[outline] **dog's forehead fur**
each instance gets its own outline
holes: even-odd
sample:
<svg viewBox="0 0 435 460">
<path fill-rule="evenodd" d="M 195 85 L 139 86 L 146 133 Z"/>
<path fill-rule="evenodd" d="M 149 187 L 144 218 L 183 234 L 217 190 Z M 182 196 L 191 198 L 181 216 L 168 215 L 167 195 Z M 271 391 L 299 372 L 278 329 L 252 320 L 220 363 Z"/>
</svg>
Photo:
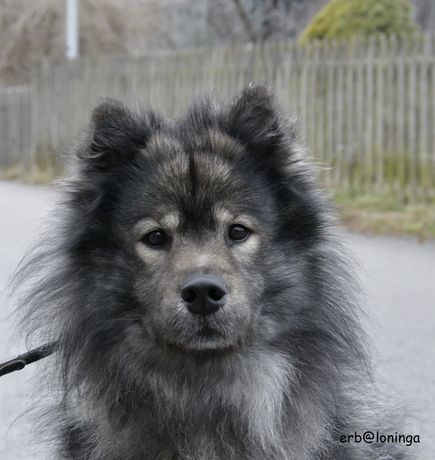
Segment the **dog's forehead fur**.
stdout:
<svg viewBox="0 0 435 460">
<path fill-rule="evenodd" d="M 207 130 L 203 132 L 194 132 L 188 136 L 182 132 L 165 132 L 159 131 L 153 134 L 142 152 L 145 158 L 160 165 L 158 172 L 169 182 L 182 182 L 189 183 L 192 193 L 196 193 L 195 186 L 212 187 L 214 183 L 223 185 L 227 187 L 231 185 L 231 180 L 235 175 L 234 162 L 238 162 L 244 153 L 244 149 L 242 145 L 224 133 L 216 130 Z"/>
<path fill-rule="evenodd" d="M 153 133 L 148 141 L 144 150 L 144 154 L 148 156 L 167 154 L 171 152 L 175 154 L 181 150 L 187 153 L 198 152 L 212 152 L 224 158 L 230 159 L 234 159 L 243 153 L 243 146 L 233 138 L 227 134 L 215 128 L 202 129 L 192 132 L 187 133 L 184 125 L 179 126 L 175 124 L 176 128 L 166 130 L 162 129 Z"/>
<path fill-rule="evenodd" d="M 209 224 L 220 225 L 223 221 L 230 223 L 229 214 L 233 218 L 248 214 L 260 220 L 266 214 L 269 220 L 272 207 L 271 199 L 267 196 L 263 197 L 261 207 L 255 204 L 255 196 L 264 184 L 262 178 L 252 170 L 249 175 L 246 164 L 242 175 L 239 165 L 246 155 L 244 147 L 238 142 L 226 134 L 215 129 L 209 129 L 202 132 L 195 132 L 188 136 L 172 131 L 166 132 L 161 130 L 153 133 L 146 146 L 139 152 L 144 163 L 138 162 L 141 166 L 139 173 L 135 175 L 137 186 L 136 198 L 130 199 L 139 209 L 142 205 L 145 212 L 150 212 L 152 216 L 161 219 L 168 214 L 177 215 L 178 224 L 193 223 L 200 227 L 204 220 Z M 269 205 L 264 209 L 265 202 Z"/>
</svg>

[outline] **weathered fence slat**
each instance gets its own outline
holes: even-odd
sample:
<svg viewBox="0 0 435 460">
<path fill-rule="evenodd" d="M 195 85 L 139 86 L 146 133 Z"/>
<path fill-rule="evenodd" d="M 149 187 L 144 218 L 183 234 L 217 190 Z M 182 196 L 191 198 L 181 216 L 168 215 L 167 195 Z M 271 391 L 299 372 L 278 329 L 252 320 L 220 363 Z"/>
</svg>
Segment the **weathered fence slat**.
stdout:
<svg viewBox="0 0 435 460">
<path fill-rule="evenodd" d="M 31 92 L 30 88 L 22 87 L 12 87 L 0 89 L 0 169 L 6 170 L 19 165 L 27 168 L 31 160 L 31 153 L 33 145 L 31 111 Z"/>
</svg>

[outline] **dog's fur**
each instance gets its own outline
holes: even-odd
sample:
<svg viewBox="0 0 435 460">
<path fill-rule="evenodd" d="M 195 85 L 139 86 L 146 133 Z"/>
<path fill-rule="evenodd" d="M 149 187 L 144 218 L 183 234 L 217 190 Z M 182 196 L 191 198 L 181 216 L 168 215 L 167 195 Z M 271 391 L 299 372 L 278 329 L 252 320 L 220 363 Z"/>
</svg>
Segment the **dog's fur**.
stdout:
<svg viewBox="0 0 435 460">
<path fill-rule="evenodd" d="M 66 183 L 63 203 L 58 210 L 56 235 L 50 235 L 22 273 L 36 276 L 24 304 L 31 304 L 25 317 L 31 327 L 49 339 L 59 339 L 55 370 L 50 374 L 61 390 L 56 412 L 60 455 L 71 459 L 298 460 L 405 459 L 405 453 L 393 445 L 341 444 L 338 436 L 366 429 L 389 431 L 388 417 L 378 420 L 375 401 L 368 396 L 368 365 L 363 346 L 356 307 L 355 282 L 349 272 L 343 250 L 335 238 L 330 209 L 299 146 L 295 126 L 284 121 L 269 91 L 264 86 L 250 85 L 229 106 L 205 100 L 193 106 L 184 118 L 171 122 L 150 111 L 134 113 L 115 101 L 105 101 L 94 110 L 88 136 L 77 149 L 74 169 Z M 229 289 L 224 308 L 204 319 L 191 314 L 180 299 L 179 288 L 186 276 L 196 271 L 218 275 Z M 171 239 L 165 248 L 149 248 L 142 237 L 154 228 L 163 228 Z M 236 222 L 252 230 L 246 242 L 228 242 L 227 228 Z"/>
</svg>

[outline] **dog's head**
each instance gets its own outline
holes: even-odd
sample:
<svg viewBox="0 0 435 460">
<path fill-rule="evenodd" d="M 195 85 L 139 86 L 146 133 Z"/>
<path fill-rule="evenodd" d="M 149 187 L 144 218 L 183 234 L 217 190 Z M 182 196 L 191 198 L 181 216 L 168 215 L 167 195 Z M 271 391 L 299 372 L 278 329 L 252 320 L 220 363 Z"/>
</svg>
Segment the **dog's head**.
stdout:
<svg viewBox="0 0 435 460">
<path fill-rule="evenodd" d="M 301 324 L 298 314 L 315 294 L 312 276 L 313 260 L 309 260 L 310 249 L 318 241 L 323 230 L 323 214 L 319 208 L 317 193 L 300 162 L 293 128 L 283 120 L 269 91 L 261 86 L 250 86 L 231 103 L 222 107 L 206 101 L 193 106 L 185 117 L 174 122 L 165 121 L 152 112 L 134 114 L 117 102 L 106 101 L 95 109 L 88 138 L 78 152 L 79 166 L 69 193 L 69 221 L 65 227 L 64 239 L 69 269 L 80 288 L 75 295 L 75 307 L 66 314 L 65 325 L 80 322 L 76 327 L 81 337 L 97 349 L 125 347 L 135 351 L 211 355 L 233 353 L 255 342 L 273 342 L 290 324 L 290 314 L 295 327 Z"/>
</svg>

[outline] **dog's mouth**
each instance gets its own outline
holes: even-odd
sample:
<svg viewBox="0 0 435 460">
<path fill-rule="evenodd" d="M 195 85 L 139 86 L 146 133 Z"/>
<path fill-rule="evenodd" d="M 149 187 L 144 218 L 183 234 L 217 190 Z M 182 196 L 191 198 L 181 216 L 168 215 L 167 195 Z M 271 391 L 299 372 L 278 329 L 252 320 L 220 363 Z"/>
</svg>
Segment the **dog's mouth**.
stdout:
<svg viewBox="0 0 435 460">
<path fill-rule="evenodd" d="M 187 354 L 198 356 L 210 357 L 232 353 L 236 351 L 239 345 L 232 344 L 217 330 L 208 326 L 205 326 L 197 330 L 193 336 L 186 340 L 176 342 L 169 340 L 160 341 L 160 344 L 164 346 L 166 350 L 171 352 Z"/>
<path fill-rule="evenodd" d="M 222 336 L 217 330 L 207 325 L 202 326 L 197 332 L 197 336 L 205 339 L 209 339 L 212 340 L 218 338 Z"/>
<path fill-rule="evenodd" d="M 171 343 L 167 343 L 166 348 L 169 352 L 174 353 L 199 357 L 204 358 L 215 358 L 224 356 L 235 353 L 238 347 L 230 345 L 217 347 L 209 346 L 199 347 L 187 345 L 175 344 Z"/>
<path fill-rule="evenodd" d="M 245 336 L 227 325 L 206 318 L 202 318 L 196 322 L 188 321 L 172 321 L 166 324 L 160 324 L 152 326 L 151 322 L 144 322 L 147 332 L 161 351 L 173 354 L 183 355 L 215 357 L 237 352 L 244 346 Z"/>
</svg>

